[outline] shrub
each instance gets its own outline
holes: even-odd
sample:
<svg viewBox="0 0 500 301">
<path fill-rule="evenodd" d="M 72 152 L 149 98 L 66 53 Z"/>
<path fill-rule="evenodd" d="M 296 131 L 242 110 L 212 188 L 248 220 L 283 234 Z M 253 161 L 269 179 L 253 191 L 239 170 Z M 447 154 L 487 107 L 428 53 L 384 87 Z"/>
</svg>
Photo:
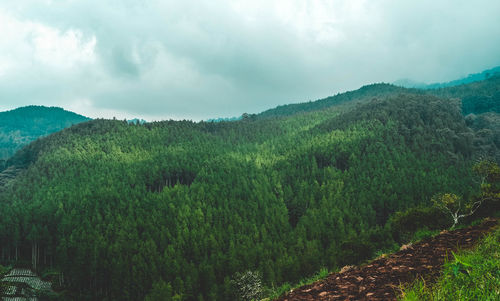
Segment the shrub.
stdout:
<svg viewBox="0 0 500 301">
<path fill-rule="evenodd" d="M 429 230 L 426 228 L 425 228 L 417 230 L 414 234 L 411 240 L 412 242 L 416 242 L 424 239 L 432 237 L 440 232 L 438 231 L 440 230 Z"/>
<path fill-rule="evenodd" d="M 414 234 L 416 232 L 420 229 L 434 230 L 438 230 L 449 227 L 450 219 L 446 214 L 437 208 L 433 207 L 414 207 L 416 208 L 411 208 L 403 212 L 396 213 L 389 221 L 391 230 L 394 240 L 400 243 L 404 243 L 410 241 Z"/>
<path fill-rule="evenodd" d="M 372 257 L 374 252 L 374 246 L 370 242 L 365 240 L 360 237 L 355 237 L 342 242 L 340 247 L 340 251 L 338 255 L 338 262 L 339 266 L 354 264 L 358 264 Z"/>
<path fill-rule="evenodd" d="M 263 290 L 262 284 L 261 277 L 260 273 L 252 271 L 247 271 L 242 273 L 236 273 L 232 281 L 236 296 L 240 300 L 246 301 L 257 300 L 262 296 Z"/>
</svg>

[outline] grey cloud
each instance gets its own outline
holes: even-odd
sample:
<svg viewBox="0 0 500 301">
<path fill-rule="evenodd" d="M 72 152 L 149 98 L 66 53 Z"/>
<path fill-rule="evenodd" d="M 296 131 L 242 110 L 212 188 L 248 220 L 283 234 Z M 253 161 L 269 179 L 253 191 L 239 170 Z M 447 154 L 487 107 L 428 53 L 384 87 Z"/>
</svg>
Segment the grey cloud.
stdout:
<svg viewBox="0 0 500 301">
<path fill-rule="evenodd" d="M 116 47 L 112 49 L 108 55 L 110 58 L 109 62 L 110 67 L 114 74 L 118 76 L 125 75 L 135 77 L 139 76 L 139 68 L 136 63 L 132 57 L 132 54 L 130 49 L 120 47 Z"/>
<path fill-rule="evenodd" d="M 96 62 L 90 66 L 82 66 L 75 70 L 54 70 L 36 63 L 26 72 L 7 74 L 0 77 L 0 99 L 3 106 L 16 106 L 35 102 L 62 106 L 85 100 L 92 115 L 100 111 L 147 118 L 162 118 L 181 117 L 197 119 L 222 116 L 234 116 L 245 112 L 257 112 L 280 104 L 317 99 L 369 83 L 407 78 L 427 82 L 450 80 L 500 64 L 500 42 L 496 37 L 500 35 L 500 22 L 496 15 L 500 8 L 500 3 L 489 1 L 420 1 L 416 2 L 384 0 L 372 1 L 299 1 L 295 2 L 245 1 L 250 7 L 236 10 L 232 1 L 89 1 L 52 1 L 51 5 L 38 1 L 29 1 L 1 4 L 0 8 L 23 20 L 39 22 L 63 31 L 74 29 L 80 30 L 86 38 L 96 36 Z M 282 17 L 288 10 L 294 12 L 289 16 Z"/>
</svg>

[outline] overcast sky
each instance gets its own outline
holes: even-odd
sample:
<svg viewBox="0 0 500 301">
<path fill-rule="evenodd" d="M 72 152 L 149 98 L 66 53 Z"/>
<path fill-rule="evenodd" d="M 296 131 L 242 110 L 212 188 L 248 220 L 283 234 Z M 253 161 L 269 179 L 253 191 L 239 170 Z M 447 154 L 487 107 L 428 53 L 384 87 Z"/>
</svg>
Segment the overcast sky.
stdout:
<svg viewBox="0 0 500 301">
<path fill-rule="evenodd" d="M 112 0 L 18 0 L 0 2 L 0 111 L 31 104 L 58 106 L 91 117 L 143 118 L 147 120 L 178 119 L 201 119 L 237 116 L 244 112 L 256 113 L 281 104 L 314 100 L 375 82 L 390 82 L 405 78 L 429 83 L 448 81 L 500 65 L 500 1 L 492 0 L 378 0 L 292 1 L 251 0 L 247 1 L 223 0 L 196 1 Z"/>
</svg>

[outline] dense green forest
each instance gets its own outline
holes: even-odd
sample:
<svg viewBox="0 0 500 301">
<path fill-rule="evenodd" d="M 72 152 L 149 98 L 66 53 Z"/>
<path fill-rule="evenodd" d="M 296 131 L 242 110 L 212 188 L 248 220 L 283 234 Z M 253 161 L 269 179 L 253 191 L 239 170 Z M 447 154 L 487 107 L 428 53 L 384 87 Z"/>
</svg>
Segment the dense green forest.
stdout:
<svg viewBox="0 0 500 301">
<path fill-rule="evenodd" d="M 9 111 L 0 112 L 0 165 L 2 164 L 1 160 L 4 160 L 13 155 L 17 150 L 40 137 L 59 131 L 65 128 L 78 123 L 89 120 L 89 118 L 70 112 L 66 111 L 61 108 L 56 107 L 28 106 Z"/>
<path fill-rule="evenodd" d="M 469 199 L 480 189 L 470 168 L 478 158 L 497 156 L 499 147 L 498 116 L 499 78 L 491 78 L 483 82 L 426 92 L 378 84 L 316 102 L 281 107 L 256 115 L 244 114 L 242 120 L 226 122 L 167 121 L 141 124 L 112 120 L 95 120 L 79 124 L 32 143 L 7 160 L 0 177 L 0 229 L 1 263 L 29 265 L 40 271 L 55 271 L 57 288 L 71 300 L 156 300 L 158 295 L 167 300 L 235 300 L 234 276 L 246 271 L 257 272 L 268 287 L 312 275 L 322 267 L 333 269 L 371 258 L 377 250 L 392 249 L 397 239 L 389 222 L 396 212 L 429 204 L 436 193 L 451 192 Z"/>
</svg>

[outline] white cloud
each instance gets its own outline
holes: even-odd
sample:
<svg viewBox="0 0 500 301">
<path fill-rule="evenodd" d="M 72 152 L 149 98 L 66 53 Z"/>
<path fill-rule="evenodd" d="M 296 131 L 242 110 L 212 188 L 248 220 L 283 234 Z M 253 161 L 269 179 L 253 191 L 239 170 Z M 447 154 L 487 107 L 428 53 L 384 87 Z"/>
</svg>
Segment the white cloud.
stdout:
<svg viewBox="0 0 500 301">
<path fill-rule="evenodd" d="M 95 54 L 96 38 L 94 35 L 86 41 L 81 31 L 73 29 L 62 32 L 55 28 L 36 23 L 33 23 L 30 35 L 34 48 L 34 58 L 42 63 L 55 68 L 71 68 L 80 64 L 90 64 L 94 63 L 96 59 Z"/>
<path fill-rule="evenodd" d="M 68 69 L 84 64 L 91 64 L 96 61 L 95 50 L 97 40 L 95 36 L 85 37 L 81 31 L 77 29 L 70 29 L 62 31 L 57 28 L 42 23 L 19 19 L 16 17 L 0 9 L 0 32 L 2 36 L 0 40 L 0 74 L 7 75 L 9 72 L 24 71 L 35 68 L 45 68 Z"/>
</svg>

